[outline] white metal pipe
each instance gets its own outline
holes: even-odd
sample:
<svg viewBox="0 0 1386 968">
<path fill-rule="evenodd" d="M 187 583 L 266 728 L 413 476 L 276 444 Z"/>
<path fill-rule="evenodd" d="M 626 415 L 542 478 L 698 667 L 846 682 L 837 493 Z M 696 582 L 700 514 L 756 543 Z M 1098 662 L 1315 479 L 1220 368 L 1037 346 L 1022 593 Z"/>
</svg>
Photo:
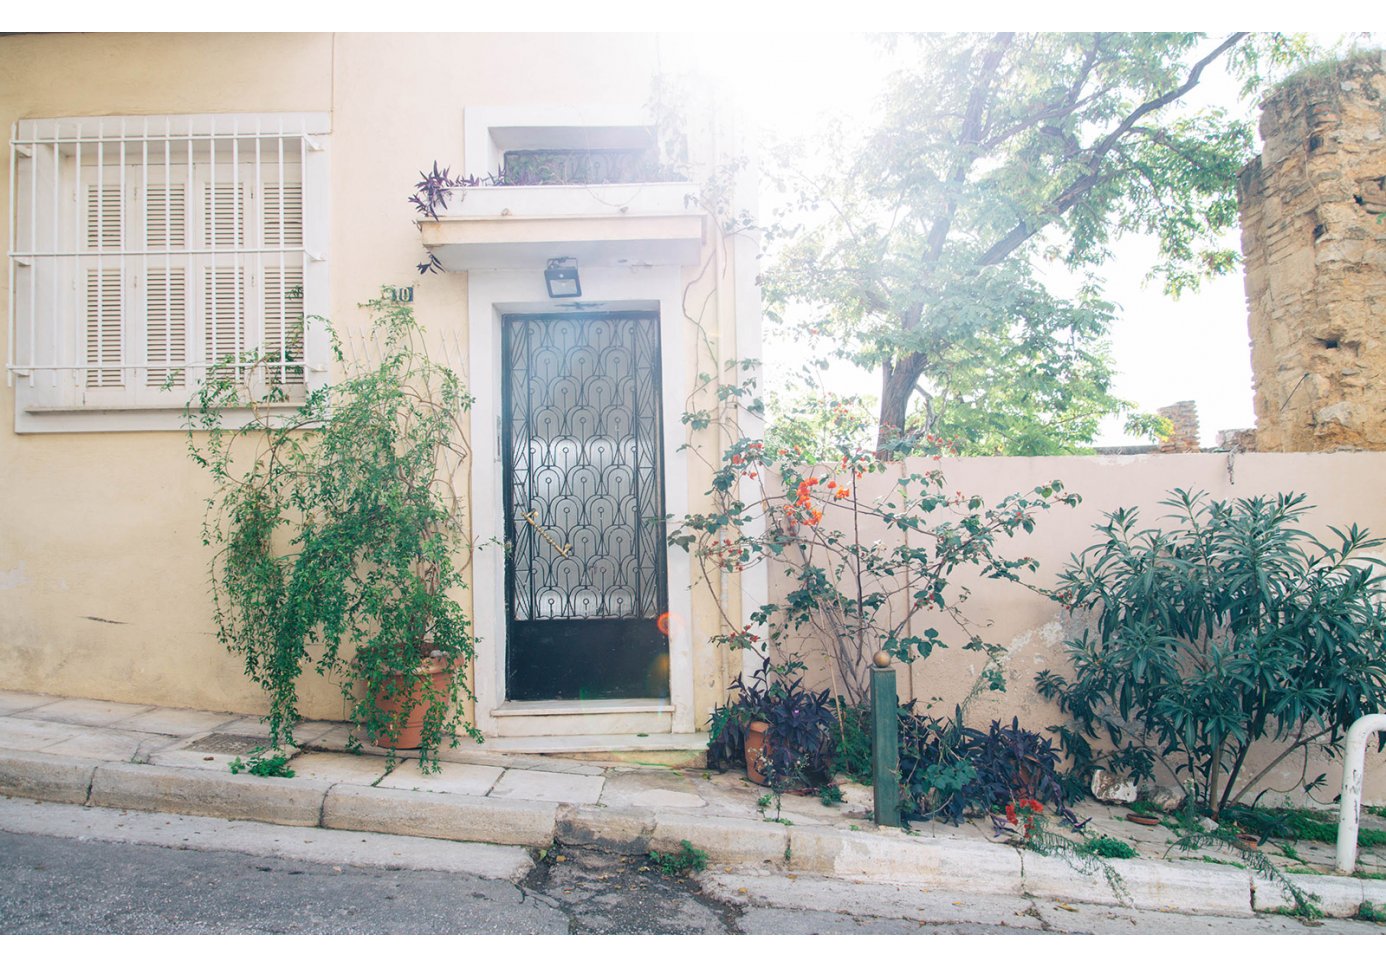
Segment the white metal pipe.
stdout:
<svg viewBox="0 0 1386 968">
<path fill-rule="evenodd" d="M 1370 714 L 1355 721 L 1347 733 L 1344 752 L 1344 771 L 1340 802 L 1340 815 L 1335 866 L 1339 872 L 1349 874 L 1353 872 L 1357 857 L 1357 843 L 1365 765 L 1366 743 L 1372 734 L 1386 730 L 1386 714 Z"/>
<path fill-rule="evenodd" d="M 39 278 L 39 266 L 35 264 L 28 275 L 29 317 L 29 354 L 31 364 L 37 360 L 37 347 L 36 338 L 37 332 L 36 319 L 37 315 L 36 296 Z M 30 220 L 30 238 L 32 246 L 37 247 L 38 203 L 38 172 L 40 160 L 36 150 L 30 160 L 30 187 L 28 213 Z"/>
<path fill-rule="evenodd" d="M 77 359 L 82 353 L 81 319 L 83 314 L 81 303 L 85 287 L 83 281 L 85 262 L 80 260 L 73 264 L 71 274 L 72 312 L 71 349 L 63 348 L 61 339 L 55 339 L 55 350 L 67 359 Z M 85 216 L 86 205 L 83 193 L 82 174 L 82 142 L 77 142 L 74 148 L 74 164 L 73 231 L 71 247 L 74 252 L 82 251 L 82 222 Z M 71 370 L 68 383 L 71 388 L 79 384 L 81 378 L 76 370 Z M 53 376 L 53 386 L 57 385 L 56 372 Z M 55 312 L 55 324 L 59 321 Z"/>
<path fill-rule="evenodd" d="M 11 251 L 9 262 L 9 297 L 7 301 L 8 329 L 7 354 L 7 385 L 13 385 L 13 373 L 17 358 L 15 354 L 16 323 L 15 306 L 17 294 L 15 285 L 16 279 L 16 261 Z M 9 210 L 12 219 L 16 218 L 16 207 L 19 148 L 17 140 L 18 126 L 14 123 L 11 130 L 11 148 L 9 190 Z"/>
</svg>

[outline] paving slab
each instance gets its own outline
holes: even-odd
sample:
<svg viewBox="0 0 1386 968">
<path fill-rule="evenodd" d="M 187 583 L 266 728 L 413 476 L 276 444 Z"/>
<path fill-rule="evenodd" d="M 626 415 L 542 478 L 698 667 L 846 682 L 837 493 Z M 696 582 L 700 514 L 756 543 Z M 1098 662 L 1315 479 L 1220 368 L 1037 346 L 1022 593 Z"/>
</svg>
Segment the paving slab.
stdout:
<svg viewBox="0 0 1386 968">
<path fill-rule="evenodd" d="M 85 699 L 64 699 L 23 710 L 15 715 L 23 718 L 90 726 L 106 726 L 115 724 L 136 714 L 151 711 L 155 706 Z"/>
<path fill-rule="evenodd" d="M 504 772 L 501 767 L 443 762 L 438 773 L 424 773 L 419 769 L 417 760 L 408 760 L 398 765 L 394 771 L 387 775 L 376 785 L 380 788 L 408 790 L 482 797 L 487 795 Z"/>
<path fill-rule="evenodd" d="M 77 735 L 44 748 L 46 754 L 91 758 L 100 760 L 147 761 L 155 752 L 181 741 L 176 737 L 156 733 L 110 728 L 84 728 Z"/>
<path fill-rule="evenodd" d="M 197 751 L 174 747 L 156 751 L 150 754 L 149 762 L 153 765 L 207 770 L 222 773 L 228 773 L 232 762 L 238 758 L 245 760 L 244 755 Z"/>
<path fill-rule="evenodd" d="M 69 724 L 25 719 L 14 717 L 0 717 L 0 749 L 27 751 L 37 751 L 80 735 L 82 731 L 82 727 Z"/>
<path fill-rule="evenodd" d="M 439 760 L 446 762 L 498 766 L 508 769 L 531 769 L 551 773 L 560 773 L 581 776 L 604 776 L 607 770 L 600 765 L 531 754 L 521 754 L 487 750 L 484 746 L 464 738 L 459 747 L 454 749 L 444 748 L 439 750 Z"/>
<path fill-rule="evenodd" d="M 307 752 L 293 757 L 288 765 L 297 776 L 311 779 L 371 786 L 387 774 L 385 759 L 340 753 L 327 753 Z"/>
<path fill-rule="evenodd" d="M 700 810 L 707 806 L 707 800 L 699 794 L 693 780 L 686 775 L 666 771 L 644 770 L 633 771 L 619 770 L 609 774 L 602 789 L 600 803 L 609 807 L 662 808 Z"/>
<path fill-rule="evenodd" d="M 332 724 L 328 729 L 319 733 L 309 742 L 300 737 L 296 731 L 295 738 L 300 746 L 318 751 L 337 752 L 347 752 L 351 747 L 351 739 L 356 733 L 356 729 L 348 724 Z M 383 757 L 387 751 L 378 749 L 367 743 L 361 743 L 360 748 L 362 755 L 378 755 Z"/>
<path fill-rule="evenodd" d="M 544 772 L 536 770 L 508 769 L 496 782 L 489 794 L 491 798 L 577 804 L 593 804 L 599 801 L 604 781 L 604 777 L 562 773 Z"/>
<path fill-rule="evenodd" d="M 183 737 L 215 731 L 240 718 L 237 714 L 212 712 L 186 709 L 158 708 L 123 719 L 118 725 L 121 729 L 136 730 Z"/>
<path fill-rule="evenodd" d="M 312 745 L 319 745 L 319 740 L 329 732 L 343 728 L 342 724 L 325 721 L 303 721 L 294 730 L 295 744 L 300 748 Z M 241 716 L 219 726 L 216 731 L 239 735 L 255 736 L 268 739 L 270 731 L 267 723 L 257 716 Z"/>
<path fill-rule="evenodd" d="M 39 694 L 18 692 L 7 690 L 0 690 L 0 716 L 4 716 L 58 701 L 60 697 Z"/>
</svg>

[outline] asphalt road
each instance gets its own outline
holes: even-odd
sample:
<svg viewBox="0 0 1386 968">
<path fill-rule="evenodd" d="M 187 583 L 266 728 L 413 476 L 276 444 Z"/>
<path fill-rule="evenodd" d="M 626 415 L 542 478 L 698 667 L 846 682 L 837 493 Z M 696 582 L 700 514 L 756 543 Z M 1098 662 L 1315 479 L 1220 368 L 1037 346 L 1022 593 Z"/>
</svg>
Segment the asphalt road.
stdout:
<svg viewBox="0 0 1386 968">
<path fill-rule="evenodd" d="M 1382 934 L 1381 926 L 1344 920 L 1309 925 L 1284 917 L 1240 918 L 1198 917 L 1024 898 L 947 895 L 910 886 L 715 868 L 696 877 L 668 876 L 645 858 L 559 848 L 537 860 L 514 848 L 77 807 L 0 798 L 0 930 L 7 934 L 490 934 L 1076 934 Z"/>
</svg>

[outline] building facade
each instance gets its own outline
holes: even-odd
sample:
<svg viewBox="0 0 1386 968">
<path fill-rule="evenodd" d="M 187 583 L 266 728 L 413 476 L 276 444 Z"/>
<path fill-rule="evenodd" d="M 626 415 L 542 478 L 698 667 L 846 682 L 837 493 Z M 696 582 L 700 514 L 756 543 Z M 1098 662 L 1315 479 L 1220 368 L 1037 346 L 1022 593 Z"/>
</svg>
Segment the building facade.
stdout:
<svg viewBox="0 0 1386 968">
<path fill-rule="evenodd" d="M 257 713 L 264 699 L 215 637 L 201 522 L 210 482 L 188 457 L 182 408 L 209 364 L 228 355 L 261 352 L 291 400 L 334 378 L 328 325 L 349 349 L 364 344 L 367 299 L 404 300 L 473 395 L 463 493 L 472 527 L 466 602 L 478 639 L 472 717 L 485 735 L 517 749 L 690 748 L 738 663 L 707 644 L 727 619 L 742 617 L 742 576 L 695 584 L 687 552 L 668 546 L 661 519 L 700 509 L 712 474 L 695 454 L 719 448 L 715 428 L 692 431 L 682 415 L 729 359 L 759 356 L 754 242 L 715 214 L 755 206 L 735 127 L 697 89 L 669 98 L 669 57 L 658 37 L 630 35 L 23 35 L 0 38 L 0 112 L 10 130 L 4 199 L 10 242 L 6 343 L 8 378 L 0 424 L 0 679 L 7 689 Z M 434 163 L 472 178 L 433 219 L 405 201 Z M 335 683 L 304 677 L 304 716 L 339 719 L 344 705 Z M 575 288 L 549 290 L 547 269 L 576 270 Z M 571 550 L 556 561 L 545 535 Z"/>
</svg>

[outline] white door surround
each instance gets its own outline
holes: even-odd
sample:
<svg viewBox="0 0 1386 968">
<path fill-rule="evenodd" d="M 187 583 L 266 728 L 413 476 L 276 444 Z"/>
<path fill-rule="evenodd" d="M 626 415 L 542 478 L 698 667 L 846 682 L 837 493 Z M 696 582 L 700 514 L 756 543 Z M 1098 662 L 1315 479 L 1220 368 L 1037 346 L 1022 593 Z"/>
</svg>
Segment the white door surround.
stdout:
<svg viewBox="0 0 1386 968">
<path fill-rule="evenodd" d="M 504 520 L 501 433 L 501 318 L 509 314 L 571 312 L 658 311 L 660 320 L 662 407 L 666 513 L 676 521 L 688 511 L 688 474 L 681 409 L 688 392 L 685 365 L 681 270 L 676 265 L 626 268 L 580 267 L 583 297 L 579 301 L 549 299 L 540 267 L 521 270 L 472 269 L 468 276 L 470 391 L 474 397 L 471 415 L 471 516 L 474 547 L 472 574 L 475 633 L 478 639 L 475 668 L 476 726 L 487 736 L 553 736 L 694 733 L 690 558 L 678 547 L 666 546 L 669 628 L 669 698 L 665 700 L 618 700 L 528 703 L 505 701 L 506 631 Z"/>
</svg>

